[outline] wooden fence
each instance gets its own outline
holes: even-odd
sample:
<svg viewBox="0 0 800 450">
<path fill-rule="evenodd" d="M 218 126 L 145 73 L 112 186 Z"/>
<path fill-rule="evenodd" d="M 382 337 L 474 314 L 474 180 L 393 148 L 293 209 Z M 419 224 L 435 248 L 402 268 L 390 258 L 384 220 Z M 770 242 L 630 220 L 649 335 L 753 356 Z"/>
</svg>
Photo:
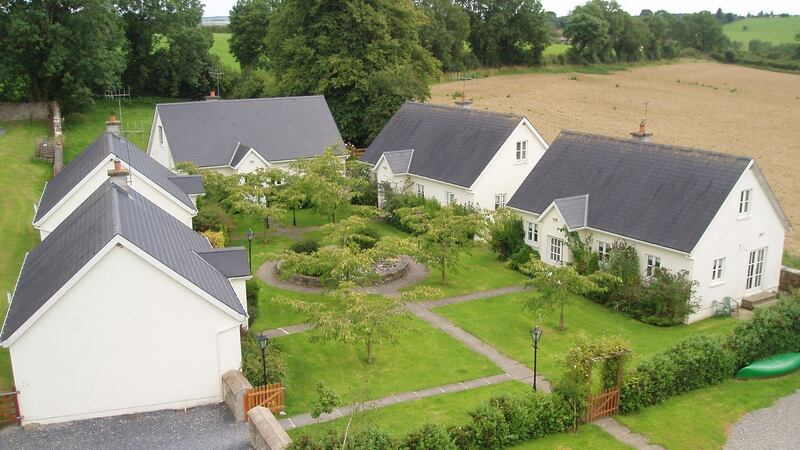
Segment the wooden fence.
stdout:
<svg viewBox="0 0 800 450">
<path fill-rule="evenodd" d="M 586 416 L 586 422 L 591 423 L 597 419 L 615 414 L 619 408 L 620 392 L 619 388 L 615 387 L 603 391 L 597 394 L 588 396 L 588 400 Z"/>
<path fill-rule="evenodd" d="M 270 409 L 274 413 L 279 413 L 284 411 L 285 407 L 284 385 L 280 383 L 261 386 L 256 387 L 248 391 L 244 397 L 244 407 L 245 415 L 251 409 L 257 406 L 263 406 Z"/>
<path fill-rule="evenodd" d="M 4 425 L 14 423 L 19 425 L 21 418 L 17 396 L 19 392 L 17 391 L 15 387 L 12 387 L 12 391 L 8 392 L 0 392 L 0 425 Z"/>
</svg>

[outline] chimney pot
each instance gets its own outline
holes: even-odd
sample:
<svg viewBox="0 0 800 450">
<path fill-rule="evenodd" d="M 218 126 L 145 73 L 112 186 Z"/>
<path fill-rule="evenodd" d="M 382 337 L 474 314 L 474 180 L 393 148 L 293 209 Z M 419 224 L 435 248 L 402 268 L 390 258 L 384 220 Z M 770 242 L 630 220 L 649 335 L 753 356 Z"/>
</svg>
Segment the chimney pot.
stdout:
<svg viewBox="0 0 800 450">
<path fill-rule="evenodd" d="M 108 175 L 113 182 L 119 185 L 124 186 L 128 185 L 128 178 L 129 172 L 122 164 L 121 160 L 115 158 L 113 162 L 114 168 L 108 171 Z"/>
<path fill-rule="evenodd" d="M 649 142 L 652 135 L 653 134 L 646 131 L 646 122 L 643 118 L 639 126 L 639 131 L 630 133 L 632 140 L 636 141 L 645 142 Z"/>
</svg>

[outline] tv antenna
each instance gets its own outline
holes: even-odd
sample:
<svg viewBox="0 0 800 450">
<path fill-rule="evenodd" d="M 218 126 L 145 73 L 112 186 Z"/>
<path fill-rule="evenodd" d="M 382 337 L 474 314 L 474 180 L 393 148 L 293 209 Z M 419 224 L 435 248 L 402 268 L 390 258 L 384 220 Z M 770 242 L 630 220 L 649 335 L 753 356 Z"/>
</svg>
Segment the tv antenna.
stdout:
<svg viewBox="0 0 800 450">
<path fill-rule="evenodd" d="M 466 94 L 466 90 L 467 82 L 472 80 L 474 77 L 470 74 L 462 74 L 456 77 L 456 80 L 460 80 L 462 82 L 461 99 L 462 100 L 454 102 L 458 105 L 463 108 L 469 108 L 473 102 L 471 100 L 467 100 Z"/>
<path fill-rule="evenodd" d="M 122 103 L 123 101 L 130 102 L 131 97 L 130 93 L 130 89 L 121 88 L 119 89 L 107 90 L 104 96 L 106 100 L 113 100 L 117 101 L 118 105 L 118 111 L 119 121 L 123 122 Z"/>
<path fill-rule="evenodd" d="M 217 84 L 217 89 L 216 91 L 218 96 L 221 96 L 220 85 L 220 79 L 222 78 L 223 72 L 221 71 L 213 70 L 215 71 L 210 71 L 209 74 L 216 80 Z"/>
</svg>

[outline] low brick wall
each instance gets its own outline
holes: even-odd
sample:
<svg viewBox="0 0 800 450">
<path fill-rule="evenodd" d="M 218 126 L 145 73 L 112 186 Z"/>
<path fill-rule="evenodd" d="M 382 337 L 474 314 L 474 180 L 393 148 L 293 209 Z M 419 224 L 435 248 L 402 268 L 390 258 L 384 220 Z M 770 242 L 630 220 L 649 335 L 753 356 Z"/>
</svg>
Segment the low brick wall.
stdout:
<svg viewBox="0 0 800 450">
<path fill-rule="evenodd" d="M 238 421 L 244 421 L 246 417 L 244 409 L 244 397 L 253 387 L 240 371 L 236 370 L 231 370 L 222 375 L 223 395 L 224 401 Z"/>
<path fill-rule="evenodd" d="M 373 285 L 385 284 L 401 278 L 407 274 L 411 267 L 412 258 L 406 256 L 400 256 L 398 264 L 389 269 L 378 272 L 380 279 L 376 281 Z M 287 280 L 293 283 L 301 286 L 310 287 L 321 288 L 323 287 L 319 277 L 311 276 L 300 274 L 293 274 Z M 277 263 L 275 268 L 276 272 L 280 273 L 281 262 Z"/>
<path fill-rule="evenodd" d="M 247 413 L 249 420 L 249 429 L 251 445 L 257 450 L 284 450 L 292 443 L 291 439 L 268 408 L 258 406 L 253 408 Z"/>
<path fill-rule="evenodd" d="M 788 291 L 791 289 L 800 289 L 800 270 L 784 266 L 781 268 L 779 287 L 781 291 Z"/>
<path fill-rule="evenodd" d="M 0 103 L 0 121 L 38 120 L 48 120 L 50 115 L 50 107 L 47 102 L 38 102 L 34 103 Z"/>
</svg>

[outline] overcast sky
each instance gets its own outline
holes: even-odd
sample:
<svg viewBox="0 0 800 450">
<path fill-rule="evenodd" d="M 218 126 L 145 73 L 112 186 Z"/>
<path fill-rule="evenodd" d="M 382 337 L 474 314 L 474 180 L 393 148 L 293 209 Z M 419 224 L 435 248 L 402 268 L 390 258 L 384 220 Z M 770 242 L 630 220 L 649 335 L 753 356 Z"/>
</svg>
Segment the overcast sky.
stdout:
<svg viewBox="0 0 800 450">
<path fill-rule="evenodd" d="M 800 14 L 800 0 L 761 0 L 756 2 L 751 0 L 617 0 L 627 12 L 637 16 L 642 9 L 650 9 L 654 11 L 662 9 L 672 12 L 695 12 L 703 10 L 715 11 L 720 7 L 725 11 L 745 15 L 749 12 L 756 13 L 762 10 L 766 12 L 771 11 L 777 14 L 785 12 L 795 15 Z M 554 11 L 560 16 L 568 14 L 576 5 L 585 3 L 587 0 L 541 0 L 546 10 Z M 227 16 L 231 8 L 237 0 L 205 0 L 205 16 Z"/>
</svg>

